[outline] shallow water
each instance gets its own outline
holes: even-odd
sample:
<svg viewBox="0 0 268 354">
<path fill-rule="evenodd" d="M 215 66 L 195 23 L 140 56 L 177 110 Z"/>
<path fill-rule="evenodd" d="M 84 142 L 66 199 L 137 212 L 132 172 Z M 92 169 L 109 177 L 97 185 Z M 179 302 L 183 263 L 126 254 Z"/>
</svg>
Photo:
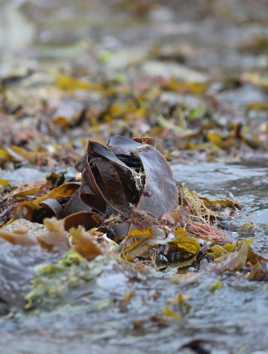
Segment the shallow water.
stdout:
<svg viewBox="0 0 268 354">
<path fill-rule="evenodd" d="M 89 283 L 88 287 L 82 289 L 79 295 L 71 295 L 66 304 L 50 312 L 42 311 L 36 314 L 32 313 L 28 314 L 18 312 L 14 318 L 1 318 L 0 343 L 1 348 L 8 346 L 7 354 L 32 353 L 85 353 L 89 351 L 93 353 L 111 352 L 130 353 L 178 353 L 178 348 L 192 339 L 208 339 L 214 341 L 209 346 L 213 353 L 252 353 L 266 350 L 268 345 L 266 330 L 268 323 L 268 286 L 266 282 L 250 282 L 237 275 L 222 277 L 224 287 L 213 294 L 209 289 L 220 278 L 216 274 L 204 271 L 192 283 L 184 285 L 174 282 L 174 272 L 159 272 L 147 271 L 138 275 L 130 269 L 126 269 L 112 260 L 93 262 L 93 267 L 100 270 L 100 275 Z M 226 165 L 221 163 L 211 164 L 204 163 L 197 166 L 177 165 L 173 167 L 176 178 L 180 181 L 211 197 L 227 197 L 231 186 L 234 198 L 242 203 L 241 214 L 232 220 L 236 226 L 251 221 L 257 225 L 255 249 L 268 256 L 267 227 L 268 221 L 265 217 L 268 205 L 268 167 L 258 168 L 242 165 Z M 151 316 L 160 316 L 170 300 L 180 293 L 187 295 L 191 310 L 181 321 L 172 320 L 166 327 L 159 327 Z M 125 309 L 120 303 L 128 291 L 134 291 L 134 297 Z M 142 322 L 141 328 L 135 326 L 138 320 Z M 240 237 L 235 230 L 233 238 Z M 179 353 L 188 353 L 181 349 Z"/>
<path fill-rule="evenodd" d="M 28 314 L 17 309 L 0 318 L 0 352 L 6 354 L 95 353 L 191 353 L 179 347 L 193 339 L 213 340 L 208 346 L 212 353 L 252 354 L 259 351 L 267 354 L 268 342 L 267 334 L 268 318 L 268 285 L 264 282 L 250 282 L 237 275 L 223 278 L 224 287 L 213 294 L 210 289 L 220 277 L 204 270 L 196 279 L 185 285 L 174 282 L 174 272 L 155 272 L 148 270 L 139 274 L 109 259 L 104 262 L 95 260 L 92 264 L 101 274 L 77 291 L 70 289 L 70 295 L 63 304 L 54 310 Z M 184 1 L 162 3 L 161 7 L 150 11 L 142 20 L 129 12 L 112 6 L 113 2 L 97 1 L 1 1 L 0 16 L 0 76 L 4 77 L 25 68 L 52 70 L 69 66 L 81 70 L 90 68 L 90 75 L 104 73 L 109 75 L 115 71 L 128 70 L 129 75 L 138 75 L 141 70 L 146 70 L 153 76 L 155 70 L 149 54 L 153 48 L 165 45 L 184 50 L 188 65 L 195 71 L 186 74 L 216 77 L 236 73 L 245 69 L 267 69 L 267 56 L 257 57 L 239 52 L 237 46 L 259 34 L 268 34 L 268 14 L 266 1 L 260 1 L 254 5 L 249 1 L 229 1 L 213 1 L 212 9 L 206 7 L 206 1 L 187 1 L 187 6 L 183 6 Z M 172 166 L 177 180 L 212 198 L 230 197 L 241 202 L 242 210 L 231 222 L 230 233 L 234 239 L 241 237 L 240 226 L 246 223 L 256 223 L 255 240 L 255 249 L 268 257 L 268 169 L 267 160 L 258 159 L 241 164 L 205 163 Z M 28 290 L 36 265 L 52 259 L 43 259 L 33 250 L 28 253 L 21 249 L 11 250 L 11 246 L 1 245 L 1 250 L 6 256 L 1 265 L 1 272 L 9 270 L 10 277 L 0 277 L 1 313 L 9 312 L 9 305 L 21 305 L 24 295 Z M 190 312 L 180 321 L 175 320 L 162 327 L 155 316 L 162 316 L 162 311 L 175 296 L 182 293 L 189 296 Z M 244 87 L 221 95 L 221 101 L 239 112 L 241 105 L 254 101 L 262 101 L 268 97 L 255 87 Z M 44 177 L 40 171 L 17 172 L 0 172 L 1 178 L 9 178 L 19 184 L 26 177 L 38 181 Z M 113 51 L 112 60 L 100 67 L 95 58 L 106 51 Z M 128 306 L 121 305 L 128 291 L 133 291 L 134 295 Z M 182 75 L 180 64 L 175 63 L 175 69 Z M 166 5 L 171 3 L 181 11 L 176 11 Z M 15 23 L 21 29 L 15 31 Z"/>
</svg>

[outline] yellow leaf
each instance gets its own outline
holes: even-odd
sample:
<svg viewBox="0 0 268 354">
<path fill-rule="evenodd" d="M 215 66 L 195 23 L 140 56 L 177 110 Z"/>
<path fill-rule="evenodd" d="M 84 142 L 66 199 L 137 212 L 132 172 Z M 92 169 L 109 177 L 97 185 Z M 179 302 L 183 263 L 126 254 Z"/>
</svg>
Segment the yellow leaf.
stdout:
<svg viewBox="0 0 268 354">
<path fill-rule="evenodd" d="M 61 74 L 57 76 L 56 80 L 56 84 L 61 90 L 66 91 L 70 91 L 83 90 L 81 91 L 93 90 L 98 91 L 102 89 L 101 85 L 100 85 L 96 83 L 92 83 L 69 76 Z"/>
<path fill-rule="evenodd" d="M 153 238 L 153 232 L 151 228 L 141 230 L 139 229 L 134 229 L 130 231 L 128 235 L 124 240 L 121 245 L 121 255 L 125 260 L 132 261 L 137 257 L 141 256 L 146 254 L 148 250 L 151 246 L 147 241 Z"/>
<path fill-rule="evenodd" d="M 239 203 L 233 200 L 229 199 L 218 199 L 212 200 L 205 197 L 200 198 L 203 200 L 206 206 L 207 207 L 212 209 L 215 210 L 227 208 L 236 209 L 240 209 L 241 207 Z"/>
<path fill-rule="evenodd" d="M 218 134 L 214 132 L 210 131 L 209 131 L 207 135 L 209 141 L 213 144 L 220 148 L 224 148 L 224 141 L 222 137 Z"/>
<path fill-rule="evenodd" d="M 10 160 L 10 156 L 6 150 L 2 149 L 0 149 L 0 160 L 2 160 L 6 161 Z"/>
<path fill-rule="evenodd" d="M 172 78 L 169 82 L 164 85 L 164 88 L 173 91 L 181 93 L 188 93 L 197 95 L 201 95 L 205 93 L 208 89 L 208 83 L 204 82 L 184 82 L 173 79 Z"/>
<path fill-rule="evenodd" d="M 138 238 L 152 238 L 153 234 L 153 232 L 151 228 L 146 228 L 148 229 L 134 229 L 130 231 L 128 235 L 129 237 Z"/>
<path fill-rule="evenodd" d="M 1 179 L 0 177 L 0 186 L 5 187 L 10 186 L 10 182 L 6 179 Z"/>
<path fill-rule="evenodd" d="M 7 150 L 12 157 L 13 158 L 16 160 L 20 160 L 19 161 L 23 159 L 29 161 L 35 161 L 37 155 L 35 152 L 29 151 L 21 147 L 17 146 L 12 146 L 12 147 L 7 149 Z"/>
<path fill-rule="evenodd" d="M 164 317 L 165 315 L 166 317 L 180 321 L 182 318 L 182 316 L 173 310 L 169 307 L 165 307 L 163 310 Z"/>
<path fill-rule="evenodd" d="M 87 259 L 92 259 L 102 254 L 102 252 L 96 240 L 91 234 L 91 233 L 86 231 L 83 227 L 79 226 L 78 228 L 74 228 L 70 229 L 71 241 L 76 252 L 77 252 Z"/>
<path fill-rule="evenodd" d="M 23 200 L 16 208 L 18 216 L 19 214 L 20 216 L 22 211 L 22 215 L 28 219 L 32 219 L 34 211 L 38 210 L 42 208 L 42 203 L 49 199 L 60 201 L 70 198 L 73 194 L 79 187 L 79 184 L 73 182 L 69 182 L 61 185 L 62 186 L 57 187 L 50 191 L 40 196 L 33 200 Z M 34 188 L 29 191 L 24 191 L 15 197 L 23 198 L 24 196 L 31 195 L 30 193 L 35 190 Z"/>
<path fill-rule="evenodd" d="M 201 249 L 201 247 L 198 241 L 198 240 L 193 237 L 190 236 L 184 228 L 177 228 L 175 232 L 176 238 L 176 240 L 172 243 L 176 244 L 177 248 L 184 251 L 192 254 L 195 255 L 199 253 Z"/>
<path fill-rule="evenodd" d="M 214 293 L 223 288 L 224 286 L 224 284 L 219 280 L 217 280 L 217 281 L 213 283 L 209 290 L 210 290 L 210 292 Z"/>
<path fill-rule="evenodd" d="M 246 108 L 248 109 L 246 110 L 252 111 L 263 112 L 261 111 L 268 112 L 268 103 L 266 102 L 253 102 L 248 104 L 247 104 Z"/>
<path fill-rule="evenodd" d="M 71 197 L 76 190 L 78 189 L 79 185 L 76 183 L 69 182 L 71 183 L 67 183 L 60 185 L 60 186 L 53 189 L 47 193 L 42 196 L 41 196 L 30 202 L 25 202 L 28 203 L 30 207 L 31 206 L 38 208 L 42 202 L 48 199 L 54 199 L 59 200 Z"/>
<path fill-rule="evenodd" d="M 228 252 L 223 246 L 217 245 L 213 245 L 209 250 L 208 254 L 212 256 L 214 260 L 223 256 L 227 254 L 228 254 Z"/>
<path fill-rule="evenodd" d="M 232 243 L 226 243 L 223 247 L 229 252 L 234 252 L 236 248 L 236 244 Z"/>
<path fill-rule="evenodd" d="M 26 188 L 24 187 L 14 194 L 14 196 L 17 200 L 21 199 L 25 199 L 25 197 L 29 196 L 33 196 L 39 194 L 44 186 L 44 184 L 40 184 L 30 188 L 26 187 Z"/>
</svg>

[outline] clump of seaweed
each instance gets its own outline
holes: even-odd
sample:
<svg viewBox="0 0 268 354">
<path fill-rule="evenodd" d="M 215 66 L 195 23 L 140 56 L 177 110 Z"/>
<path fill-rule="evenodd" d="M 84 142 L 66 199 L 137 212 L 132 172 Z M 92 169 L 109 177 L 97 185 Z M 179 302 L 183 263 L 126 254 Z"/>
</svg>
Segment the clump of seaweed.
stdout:
<svg viewBox="0 0 268 354">
<path fill-rule="evenodd" d="M 13 196 L 16 202 L 11 213 L 13 219 L 0 228 L 0 238 L 17 245 L 29 247 L 38 245 L 47 252 L 67 252 L 65 258 L 59 264 L 43 269 L 42 275 L 58 274 L 62 276 L 63 291 L 67 291 L 64 283 L 70 275 L 76 276 L 76 264 L 73 275 L 72 261 L 68 273 L 63 266 L 70 255 L 79 260 L 78 264 L 87 268 L 86 264 L 99 256 L 113 255 L 129 263 L 142 263 L 160 270 L 169 266 L 176 267 L 180 270 L 190 268 L 198 270 L 204 258 L 213 265 L 210 269 L 218 273 L 229 272 L 243 272 L 249 280 L 267 280 L 267 260 L 255 253 L 249 241 L 234 241 L 222 227 L 222 220 L 235 212 L 241 207 L 234 200 L 210 200 L 189 189 L 184 185 L 177 185 L 167 162 L 158 150 L 154 147 L 152 139 L 131 139 L 116 135 L 105 145 L 89 140 L 88 148 L 84 158 L 78 166 L 81 173 L 81 180 L 63 183 L 53 188 L 46 184 L 30 190 L 21 191 Z M 34 280 L 35 293 L 28 296 L 28 307 L 31 307 L 37 293 L 45 291 L 45 286 L 40 277 Z M 21 209 L 25 210 L 26 225 L 16 227 Z M 38 231 L 33 235 L 32 228 L 27 229 L 27 223 L 32 223 Z"/>
</svg>

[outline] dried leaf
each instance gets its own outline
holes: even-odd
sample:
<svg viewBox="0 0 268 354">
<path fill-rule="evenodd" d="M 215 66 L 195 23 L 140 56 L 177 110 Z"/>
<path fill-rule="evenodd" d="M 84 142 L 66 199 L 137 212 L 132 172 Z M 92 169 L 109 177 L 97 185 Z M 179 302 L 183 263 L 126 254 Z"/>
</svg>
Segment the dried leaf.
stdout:
<svg viewBox="0 0 268 354">
<path fill-rule="evenodd" d="M 209 289 L 211 291 L 209 292 L 215 293 L 219 290 L 223 288 L 224 286 L 224 284 L 219 280 L 218 280 L 212 284 Z"/>
<path fill-rule="evenodd" d="M 38 240 L 42 247 L 43 247 L 49 250 L 55 249 L 66 250 L 69 248 L 69 244 L 67 232 L 65 230 L 63 221 L 59 220 L 55 218 L 52 218 L 48 219 L 44 219 L 44 226 L 46 227 L 46 231 L 41 234 L 38 236 Z"/>
<path fill-rule="evenodd" d="M 0 162 L 5 161 L 3 162 L 8 161 L 9 161 L 11 157 L 9 153 L 4 149 L 0 148 Z"/>
<path fill-rule="evenodd" d="M 0 187 L 6 187 L 10 186 L 10 182 L 6 179 L 1 179 L 0 177 Z"/>
<path fill-rule="evenodd" d="M 204 82 L 186 82 L 178 81 L 174 79 L 170 79 L 172 80 L 166 82 L 163 86 L 164 89 L 177 92 L 180 93 L 186 93 L 200 95 L 204 94 L 208 89 L 208 83 Z"/>
<path fill-rule="evenodd" d="M 102 251 L 96 240 L 96 233 L 94 236 L 93 231 L 89 232 L 85 231 L 84 227 L 79 226 L 78 228 L 73 228 L 69 230 L 71 237 L 71 242 L 75 251 L 82 255 L 84 257 L 90 260 L 102 254 Z"/>
<path fill-rule="evenodd" d="M 27 211 L 26 217 L 33 220 L 34 212 L 42 208 L 47 208 L 51 210 L 53 215 L 59 216 L 63 208 L 56 202 L 67 200 L 72 196 L 79 187 L 78 183 L 71 182 L 67 183 L 61 185 L 42 195 L 33 200 L 24 201 L 19 204 L 17 208 L 17 212 L 20 212 L 21 207 L 22 208 Z M 21 197 L 21 192 L 20 195 Z"/>
<path fill-rule="evenodd" d="M 172 319 L 179 321 L 182 320 L 182 316 L 178 313 L 173 310 L 173 309 L 169 307 L 165 307 L 163 310 L 163 312 L 164 316 L 169 318 Z"/>
<path fill-rule="evenodd" d="M 152 229 L 146 229 L 142 230 L 138 229 L 132 229 L 129 233 L 127 237 L 125 238 L 121 244 L 121 257 L 129 261 L 133 261 L 135 258 L 145 256 L 147 255 L 148 251 L 152 246 L 153 245 L 150 245 L 148 241 L 153 239 L 153 233 Z"/>
<path fill-rule="evenodd" d="M 229 199 L 210 199 L 203 197 L 201 197 L 207 207 L 213 210 L 221 210 L 226 208 L 237 209 L 241 209 L 241 207 L 239 203 L 233 200 Z"/>
<path fill-rule="evenodd" d="M 102 89 L 101 85 L 94 83 L 92 83 L 69 76 L 62 74 L 57 76 L 56 80 L 56 84 L 61 90 L 66 91 L 72 92 L 77 90 L 86 91 L 90 90 L 97 91 L 101 90 Z"/>
<path fill-rule="evenodd" d="M 174 243 L 179 250 L 195 255 L 196 255 L 200 252 L 201 248 L 200 243 L 195 238 L 191 237 L 185 229 L 181 228 L 178 228 L 175 230 L 176 234 L 176 240 L 171 242 Z"/>
</svg>

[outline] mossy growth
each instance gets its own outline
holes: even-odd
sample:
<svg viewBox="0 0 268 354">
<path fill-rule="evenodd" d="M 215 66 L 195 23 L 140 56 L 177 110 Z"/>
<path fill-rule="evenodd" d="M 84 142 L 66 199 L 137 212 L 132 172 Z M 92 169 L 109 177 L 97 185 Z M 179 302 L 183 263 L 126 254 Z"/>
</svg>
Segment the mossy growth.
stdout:
<svg viewBox="0 0 268 354">
<path fill-rule="evenodd" d="M 37 269 L 36 274 L 32 282 L 32 289 L 26 296 L 26 301 L 25 310 L 36 310 L 40 309 L 45 310 L 51 310 L 60 304 L 68 304 L 73 303 L 88 286 L 90 281 L 94 279 L 101 271 L 101 262 L 97 261 L 89 262 L 76 252 L 74 250 L 67 252 L 65 256 L 55 264 L 47 264 L 42 266 Z"/>
</svg>

